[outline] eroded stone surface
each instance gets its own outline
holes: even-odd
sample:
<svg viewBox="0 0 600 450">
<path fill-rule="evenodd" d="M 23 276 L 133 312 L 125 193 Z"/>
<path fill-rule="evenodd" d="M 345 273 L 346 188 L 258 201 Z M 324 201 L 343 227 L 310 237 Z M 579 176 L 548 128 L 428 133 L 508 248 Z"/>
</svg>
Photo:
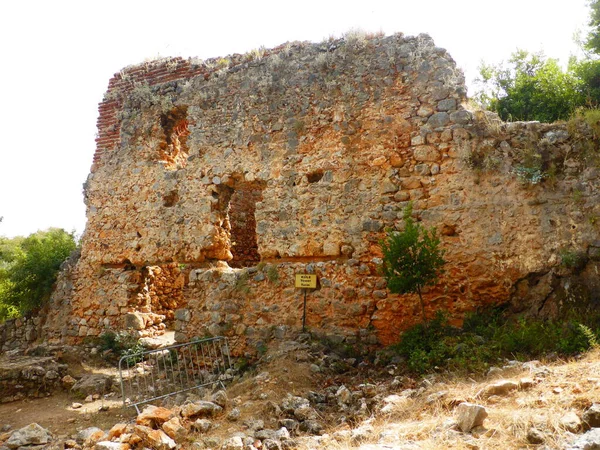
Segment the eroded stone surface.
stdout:
<svg viewBox="0 0 600 450">
<path fill-rule="evenodd" d="M 320 288 L 308 295 L 306 325 L 346 339 L 360 338 L 363 343 L 392 343 L 400 331 L 421 320 L 417 296 L 387 293 L 377 269 L 382 254 L 378 243 L 387 228 L 400 227 L 407 201 L 413 201 L 415 218 L 440 230 L 448 264 L 440 283 L 423 294 L 428 317 L 438 309 L 447 311 L 453 323 L 460 323 L 464 313 L 484 304 L 509 302 L 515 311 L 551 315 L 587 299 L 597 286 L 596 230 L 589 218 L 598 212 L 597 173 L 585 169 L 578 137 L 571 136 L 563 124 L 503 123 L 492 114 L 465 110 L 464 78 L 448 53 L 423 34 L 416 37 L 393 36 L 367 39 L 364 46 L 347 40 L 317 44 L 295 43 L 268 50 L 260 60 L 244 54 L 201 62 L 176 58 L 127 68 L 113 78 L 99 110 L 97 149 L 85 189 L 88 223 L 82 239 L 81 257 L 61 274 L 44 333 L 50 340 L 79 341 L 108 329 L 122 329 L 128 314 L 133 314 L 130 324 L 141 335 L 161 334 L 167 325 L 175 327 L 178 341 L 211 334 L 235 335 L 238 347 L 258 345 L 277 325 L 299 330 L 302 322 L 302 293 L 293 287 L 295 273 L 316 273 Z M 590 256 L 586 266 L 573 274 L 560 265 L 560 253 L 565 248 Z M 538 169 L 541 179 L 555 167 L 553 180 L 526 179 Z M 536 148 L 541 158 L 526 156 Z"/>
</svg>

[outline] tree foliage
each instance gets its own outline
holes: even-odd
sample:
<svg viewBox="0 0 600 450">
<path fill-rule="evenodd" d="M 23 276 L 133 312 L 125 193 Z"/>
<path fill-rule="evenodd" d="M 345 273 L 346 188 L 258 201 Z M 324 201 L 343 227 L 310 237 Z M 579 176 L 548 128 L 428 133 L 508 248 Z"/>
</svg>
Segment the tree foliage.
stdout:
<svg viewBox="0 0 600 450">
<path fill-rule="evenodd" d="M 585 47 L 589 50 L 596 54 L 600 54 L 600 0 L 591 0 L 589 4 L 591 10 L 590 19 L 588 25 L 592 28 L 588 34 L 587 39 L 585 43 Z"/>
<path fill-rule="evenodd" d="M 522 50 L 514 52 L 507 64 L 490 65 L 481 64 L 479 81 L 481 87 L 473 98 L 484 107 L 497 112 L 503 120 L 536 120 L 547 122 L 569 119 L 575 111 L 582 108 L 592 109 L 600 107 L 600 0 L 590 0 L 589 5 L 590 9 L 589 32 L 584 40 L 578 42 L 585 55 L 582 59 L 571 58 L 566 69 L 562 69 L 556 59 L 546 59 L 542 53 L 532 53 Z"/>
<path fill-rule="evenodd" d="M 385 239 L 380 242 L 383 254 L 382 272 L 387 281 L 388 289 L 393 293 L 403 294 L 408 293 L 417 293 L 420 300 L 424 320 L 426 319 L 422 291 L 425 286 L 436 284 L 445 264 L 444 255 L 445 251 L 440 248 L 440 240 L 434 227 L 426 228 L 412 219 L 412 205 L 408 205 L 404 212 L 404 231 L 389 231 Z"/>
<path fill-rule="evenodd" d="M 0 238 L 0 320 L 21 315 L 40 306 L 49 299 L 61 264 L 76 247 L 74 234 L 60 229 L 51 229 L 32 234 L 26 238 L 19 237 L 11 239 Z"/>
<path fill-rule="evenodd" d="M 480 77 L 479 82 L 483 88 L 475 95 L 483 106 L 498 113 L 503 120 L 538 120 L 544 122 L 551 122 L 568 119 L 575 109 L 585 103 L 585 97 L 583 93 L 583 82 L 576 70 L 578 66 L 576 61 L 572 60 L 567 69 L 563 70 L 556 59 L 548 59 L 541 53 L 532 53 L 522 50 L 513 53 L 507 65 L 501 64 L 496 66 L 483 64 L 480 68 Z"/>
</svg>

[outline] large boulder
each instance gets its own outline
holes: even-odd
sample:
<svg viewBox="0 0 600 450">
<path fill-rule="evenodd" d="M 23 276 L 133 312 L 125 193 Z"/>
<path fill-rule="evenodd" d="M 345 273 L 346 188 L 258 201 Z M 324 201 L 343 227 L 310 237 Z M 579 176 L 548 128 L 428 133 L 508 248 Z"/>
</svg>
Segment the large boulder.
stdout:
<svg viewBox="0 0 600 450">
<path fill-rule="evenodd" d="M 136 424 L 146 426 L 152 428 L 160 427 L 164 423 L 171 419 L 174 415 L 173 411 L 163 407 L 157 407 L 153 405 L 147 405 L 144 409 L 136 418 Z"/>
<path fill-rule="evenodd" d="M 483 406 L 464 402 L 457 406 L 457 420 L 458 426 L 462 432 L 469 432 L 474 428 L 482 425 L 484 420 L 489 415 Z"/>
<path fill-rule="evenodd" d="M 582 418 L 587 427 L 594 428 L 600 428 L 600 404 L 594 403 L 589 409 L 584 412 Z"/>
<path fill-rule="evenodd" d="M 195 402 L 183 405 L 181 409 L 181 416 L 188 418 L 198 418 L 211 417 L 218 414 L 223 410 L 220 406 L 212 402 L 204 401 Z"/>
<path fill-rule="evenodd" d="M 25 446 L 46 444 L 50 443 L 53 437 L 51 432 L 36 423 L 33 423 L 12 433 L 12 434 L 5 444 L 10 449 L 14 449 Z"/>
<path fill-rule="evenodd" d="M 570 445 L 565 448 L 567 450 L 600 450 L 600 428 L 594 428 L 580 436 Z"/>
<path fill-rule="evenodd" d="M 79 397 L 84 398 L 89 395 L 98 394 L 105 394 L 110 392 L 113 384 L 113 376 L 102 374 L 92 374 L 83 376 L 80 380 L 75 383 L 71 389 L 71 392 Z"/>
</svg>

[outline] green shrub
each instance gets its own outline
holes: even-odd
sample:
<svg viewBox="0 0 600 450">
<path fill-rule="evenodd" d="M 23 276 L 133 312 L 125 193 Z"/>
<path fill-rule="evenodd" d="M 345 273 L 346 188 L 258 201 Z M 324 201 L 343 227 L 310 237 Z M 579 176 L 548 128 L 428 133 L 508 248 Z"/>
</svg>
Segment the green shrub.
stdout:
<svg viewBox="0 0 600 450">
<path fill-rule="evenodd" d="M 400 343 L 394 346 L 393 350 L 406 359 L 406 366 L 410 372 L 421 374 L 433 371 L 450 370 L 457 372 L 480 373 L 504 359 L 523 359 L 538 358 L 550 353 L 555 353 L 562 356 L 571 356 L 587 350 L 597 345 L 598 317 L 575 318 L 571 320 L 554 321 L 537 318 L 512 318 L 506 315 L 505 309 L 496 307 L 467 315 L 462 328 L 451 327 L 442 313 L 438 312 L 435 318 L 427 324 L 418 324 L 402 334 Z"/>
<path fill-rule="evenodd" d="M 137 354 L 146 350 L 146 347 L 141 343 L 137 334 L 124 331 L 116 332 L 112 331 L 108 331 L 97 337 L 95 344 L 99 347 L 101 352 L 110 351 L 117 359 L 126 356 L 131 356 Z M 139 357 L 132 358 L 127 359 L 127 364 L 133 364 L 142 359 Z"/>
<path fill-rule="evenodd" d="M 445 339 L 452 335 L 454 331 L 448 324 L 446 318 L 439 310 L 435 318 L 429 322 L 416 325 L 404 333 L 400 342 L 396 348 L 398 353 L 406 358 L 408 367 L 412 372 L 421 373 L 428 372 L 440 366 L 446 366 L 445 361 L 452 356 L 452 350 Z"/>
</svg>

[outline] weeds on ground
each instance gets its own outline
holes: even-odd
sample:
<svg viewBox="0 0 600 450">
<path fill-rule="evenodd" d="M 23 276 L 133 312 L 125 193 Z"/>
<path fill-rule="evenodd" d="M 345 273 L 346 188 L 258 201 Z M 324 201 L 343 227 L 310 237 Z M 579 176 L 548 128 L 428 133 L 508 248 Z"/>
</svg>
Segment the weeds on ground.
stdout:
<svg viewBox="0 0 600 450">
<path fill-rule="evenodd" d="M 139 341 L 139 337 L 136 334 L 125 331 L 118 332 L 108 331 L 98 336 L 95 343 L 103 353 L 109 351 L 112 356 L 118 358 L 135 355 L 146 350 L 145 346 Z M 135 357 L 128 361 L 129 364 L 137 362 Z"/>
<path fill-rule="evenodd" d="M 500 307 L 469 315 L 460 329 L 450 326 L 445 315 L 439 311 L 434 319 L 425 324 L 419 324 L 406 331 L 399 342 L 392 349 L 406 359 L 406 364 L 409 371 L 418 374 L 447 370 L 460 373 L 482 373 L 490 367 L 506 359 L 521 359 L 538 358 L 551 353 L 567 357 L 580 353 L 596 346 L 598 337 L 600 317 L 577 318 L 565 321 L 556 321 L 522 317 L 517 319 L 508 317 Z"/>
</svg>

